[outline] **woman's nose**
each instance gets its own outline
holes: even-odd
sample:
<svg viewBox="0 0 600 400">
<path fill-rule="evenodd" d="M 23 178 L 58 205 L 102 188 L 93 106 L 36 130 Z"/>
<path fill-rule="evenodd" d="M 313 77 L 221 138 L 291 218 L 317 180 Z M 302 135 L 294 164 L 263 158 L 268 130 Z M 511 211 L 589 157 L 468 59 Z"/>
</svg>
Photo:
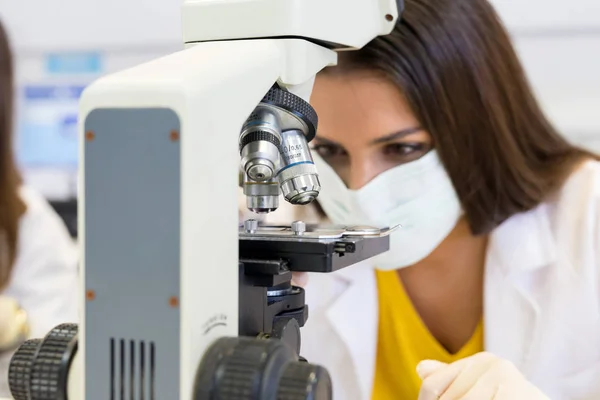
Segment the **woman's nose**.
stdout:
<svg viewBox="0 0 600 400">
<path fill-rule="evenodd" d="M 376 161 L 367 159 L 359 159 L 352 161 L 347 186 L 352 190 L 357 190 L 363 187 L 383 171 L 380 165 Z"/>
</svg>

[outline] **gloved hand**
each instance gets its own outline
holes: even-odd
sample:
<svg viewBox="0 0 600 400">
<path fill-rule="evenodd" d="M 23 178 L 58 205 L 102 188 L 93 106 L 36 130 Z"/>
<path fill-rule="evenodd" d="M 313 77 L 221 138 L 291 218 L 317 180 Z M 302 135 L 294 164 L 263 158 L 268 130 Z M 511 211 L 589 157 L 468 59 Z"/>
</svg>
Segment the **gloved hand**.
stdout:
<svg viewBox="0 0 600 400">
<path fill-rule="evenodd" d="M 21 344 L 25 340 L 29 334 L 29 327 L 27 314 L 14 299 L 4 296 L 0 296 L 0 352 L 13 350 Z"/>
<path fill-rule="evenodd" d="M 308 281 L 308 273 L 300 272 L 293 272 L 292 275 L 292 285 L 303 288 L 307 285 Z"/>
<path fill-rule="evenodd" d="M 417 367 L 417 372 L 423 381 L 418 400 L 533 400 L 550 400 L 541 391 L 528 382 L 512 363 L 485 352 L 448 364 L 430 360 L 422 361 Z"/>
</svg>

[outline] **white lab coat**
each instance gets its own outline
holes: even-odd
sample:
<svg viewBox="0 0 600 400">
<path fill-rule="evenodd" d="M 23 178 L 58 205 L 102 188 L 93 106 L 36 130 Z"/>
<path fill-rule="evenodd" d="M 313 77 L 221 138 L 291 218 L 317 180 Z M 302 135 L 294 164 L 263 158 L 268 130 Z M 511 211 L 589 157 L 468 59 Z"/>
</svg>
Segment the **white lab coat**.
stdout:
<svg viewBox="0 0 600 400">
<path fill-rule="evenodd" d="M 28 209 L 20 220 L 18 251 L 10 284 L 1 295 L 15 298 L 28 314 L 31 330 L 31 337 L 44 337 L 54 326 L 67 322 L 78 322 L 78 251 L 63 222 L 46 201 L 37 193 L 26 186 L 19 191 Z M 0 359 L 0 397 L 10 397 L 7 381 L 8 367 L 11 354 L 1 354 Z"/>
<path fill-rule="evenodd" d="M 534 210 L 511 218 L 494 231 L 490 239 L 486 265 L 484 313 L 486 350 L 515 363 L 530 381 L 540 388 L 553 400 L 600 400 L 600 163 L 588 162 L 574 173 L 557 196 Z M 372 389 L 376 359 L 378 324 L 378 305 L 375 275 L 367 263 L 326 275 L 311 274 L 306 290 L 310 316 L 302 334 L 302 353 L 309 361 L 327 367 L 334 381 L 334 400 L 369 400 Z"/>
</svg>

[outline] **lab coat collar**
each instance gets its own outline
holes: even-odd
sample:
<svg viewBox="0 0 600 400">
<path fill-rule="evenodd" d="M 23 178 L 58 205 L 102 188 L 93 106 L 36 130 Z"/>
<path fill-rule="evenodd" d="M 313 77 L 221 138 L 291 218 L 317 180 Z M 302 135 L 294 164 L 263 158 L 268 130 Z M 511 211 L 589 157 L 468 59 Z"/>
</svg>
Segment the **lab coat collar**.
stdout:
<svg viewBox="0 0 600 400">
<path fill-rule="evenodd" d="M 510 218 L 494 230 L 490 237 L 490 241 L 488 245 L 488 255 L 492 255 L 498 267 L 500 267 L 506 276 L 516 278 L 523 274 L 551 264 L 556 260 L 555 242 L 552 233 L 548 209 L 549 204 L 543 204 L 530 211 L 515 215 Z"/>
<path fill-rule="evenodd" d="M 366 262 L 337 272 L 336 275 L 347 287 L 327 311 L 327 317 L 346 348 L 351 360 L 361 395 L 361 399 L 370 399 L 374 376 L 377 348 L 378 326 L 378 301 L 375 274 L 371 265 Z"/>
<path fill-rule="evenodd" d="M 512 362 L 526 375 L 534 374 L 531 361 L 535 352 L 535 344 L 540 340 L 540 308 L 534 295 L 536 287 L 539 283 L 537 274 L 556 260 L 555 240 L 552 236 L 551 224 L 547 204 L 543 204 L 531 211 L 516 215 L 505 222 L 491 234 L 487 252 L 484 297 L 484 308 L 485 344 L 486 350 Z"/>
</svg>

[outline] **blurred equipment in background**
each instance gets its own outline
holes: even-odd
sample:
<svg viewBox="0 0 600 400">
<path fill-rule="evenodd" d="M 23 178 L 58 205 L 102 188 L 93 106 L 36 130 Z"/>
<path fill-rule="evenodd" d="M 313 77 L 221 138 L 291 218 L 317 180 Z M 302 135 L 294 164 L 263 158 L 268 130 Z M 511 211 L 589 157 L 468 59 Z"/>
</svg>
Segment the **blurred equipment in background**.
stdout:
<svg viewBox="0 0 600 400">
<path fill-rule="evenodd" d="M 151 6 L 159 11 L 155 13 L 139 13 L 140 9 L 150 5 L 145 0 L 129 0 L 125 2 L 110 0 L 99 2 L 95 0 L 63 0 L 59 14 L 53 5 L 42 1 L 24 2 L 0 0 L 0 18 L 8 29 L 15 57 L 17 116 L 15 147 L 17 159 L 26 183 L 44 196 L 64 220 L 72 236 L 76 236 L 77 178 L 79 140 L 77 136 L 79 101 L 82 90 L 102 75 L 131 67 L 181 49 L 181 0 L 156 1 Z M 105 24 L 110 21 L 110 30 Z"/>
<path fill-rule="evenodd" d="M 50 201 L 50 204 L 53 208 L 63 220 L 70 235 L 75 239 L 77 238 L 78 234 L 78 203 L 76 198 L 71 199 L 63 201 Z"/>
</svg>

